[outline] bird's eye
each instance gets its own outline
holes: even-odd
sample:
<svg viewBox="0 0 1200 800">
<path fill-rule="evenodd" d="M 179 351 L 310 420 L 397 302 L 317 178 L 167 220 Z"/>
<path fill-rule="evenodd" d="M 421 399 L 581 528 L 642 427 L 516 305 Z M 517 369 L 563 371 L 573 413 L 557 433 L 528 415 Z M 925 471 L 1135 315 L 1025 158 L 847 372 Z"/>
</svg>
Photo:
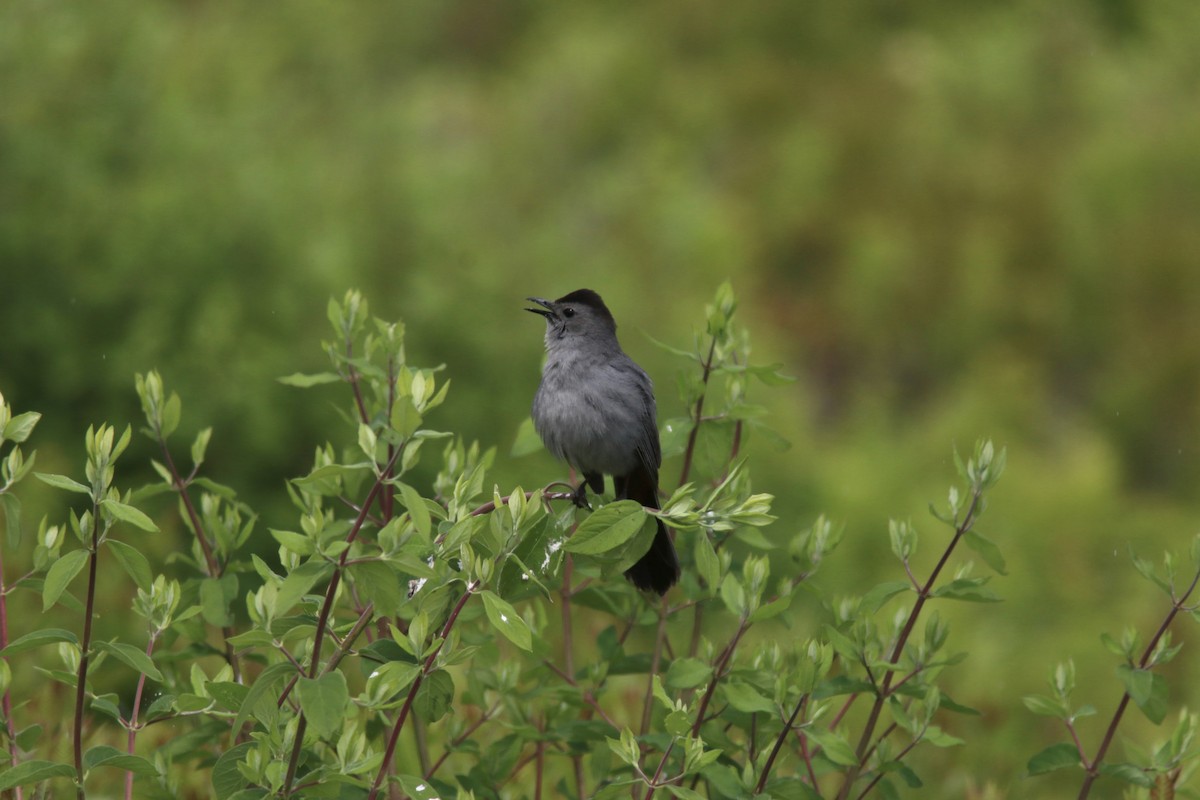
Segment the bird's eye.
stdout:
<svg viewBox="0 0 1200 800">
<path fill-rule="evenodd" d="M 568 318 L 575 316 L 575 310 L 570 307 L 566 307 L 563 311 L 563 315 Z"/>
</svg>

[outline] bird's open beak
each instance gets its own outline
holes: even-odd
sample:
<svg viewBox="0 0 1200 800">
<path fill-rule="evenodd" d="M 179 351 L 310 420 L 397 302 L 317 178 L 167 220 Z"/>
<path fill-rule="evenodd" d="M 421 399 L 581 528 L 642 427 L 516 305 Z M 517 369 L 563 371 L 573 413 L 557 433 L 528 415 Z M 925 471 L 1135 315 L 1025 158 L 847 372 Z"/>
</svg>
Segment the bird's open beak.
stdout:
<svg viewBox="0 0 1200 800">
<path fill-rule="evenodd" d="M 549 319 L 555 319 L 556 315 L 553 310 L 551 302 L 545 299 L 530 297 L 526 300 L 543 307 L 541 308 L 526 308 L 527 311 L 541 315 Z"/>
</svg>

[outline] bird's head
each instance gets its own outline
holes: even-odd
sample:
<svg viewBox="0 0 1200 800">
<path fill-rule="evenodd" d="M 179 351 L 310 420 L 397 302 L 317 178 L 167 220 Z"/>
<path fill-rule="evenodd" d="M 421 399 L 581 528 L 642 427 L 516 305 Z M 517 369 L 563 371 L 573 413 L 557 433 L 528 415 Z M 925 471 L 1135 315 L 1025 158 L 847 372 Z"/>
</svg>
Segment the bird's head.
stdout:
<svg viewBox="0 0 1200 800">
<path fill-rule="evenodd" d="M 589 289 L 579 289 L 553 301 L 532 297 L 526 299 L 540 307 L 525 310 L 544 316 L 547 322 L 545 341 L 548 350 L 581 340 L 603 342 L 615 339 L 616 324 L 613 316 L 597 293 Z"/>
</svg>

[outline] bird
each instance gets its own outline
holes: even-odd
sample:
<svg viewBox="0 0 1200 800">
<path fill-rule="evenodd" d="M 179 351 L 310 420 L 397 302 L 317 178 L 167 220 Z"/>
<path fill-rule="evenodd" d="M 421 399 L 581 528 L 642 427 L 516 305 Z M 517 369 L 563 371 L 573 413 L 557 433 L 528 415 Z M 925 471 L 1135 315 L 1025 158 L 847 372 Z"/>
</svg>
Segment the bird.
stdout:
<svg viewBox="0 0 1200 800">
<path fill-rule="evenodd" d="M 533 425 L 550 453 L 579 472 L 583 479 L 575 490 L 575 503 L 586 506 L 586 491 L 604 492 L 604 475 L 612 475 L 616 500 L 631 499 L 648 508 L 659 508 L 658 475 L 662 460 L 653 384 L 647 373 L 623 351 L 617 339 L 615 319 L 597 292 L 581 288 L 553 301 L 532 297 L 526 299 L 538 307 L 525 309 L 546 318 L 545 344 L 546 358 L 532 408 Z M 650 548 L 624 575 L 639 589 L 664 595 L 681 575 L 675 547 L 661 519 L 655 519 L 657 529 Z"/>
</svg>

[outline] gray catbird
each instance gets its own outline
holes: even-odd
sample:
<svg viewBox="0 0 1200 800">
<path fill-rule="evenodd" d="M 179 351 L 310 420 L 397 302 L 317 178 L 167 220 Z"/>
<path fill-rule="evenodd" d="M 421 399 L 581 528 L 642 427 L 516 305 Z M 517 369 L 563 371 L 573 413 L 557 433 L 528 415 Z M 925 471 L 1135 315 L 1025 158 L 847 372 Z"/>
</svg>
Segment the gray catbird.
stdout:
<svg viewBox="0 0 1200 800">
<path fill-rule="evenodd" d="M 550 453 L 578 470 L 584 478 L 577 489 L 576 502 L 583 504 L 587 486 L 597 493 L 604 491 L 604 474 L 612 475 L 616 499 L 632 499 L 650 508 L 658 508 L 658 471 L 662 461 L 652 383 L 646 373 L 623 352 L 617 339 L 615 319 L 596 292 L 582 288 L 553 301 L 537 298 L 527 299 L 541 307 L 525 309 L 546 317 L 545 343 L 547 356 L 531 412 L 535 427 Z M 625 573 L 638 589 L 664 594 L 681 576 L 677 556 L 664 524 L 657 519 L 657 531 L 649 551 Z"/>
</svg>

